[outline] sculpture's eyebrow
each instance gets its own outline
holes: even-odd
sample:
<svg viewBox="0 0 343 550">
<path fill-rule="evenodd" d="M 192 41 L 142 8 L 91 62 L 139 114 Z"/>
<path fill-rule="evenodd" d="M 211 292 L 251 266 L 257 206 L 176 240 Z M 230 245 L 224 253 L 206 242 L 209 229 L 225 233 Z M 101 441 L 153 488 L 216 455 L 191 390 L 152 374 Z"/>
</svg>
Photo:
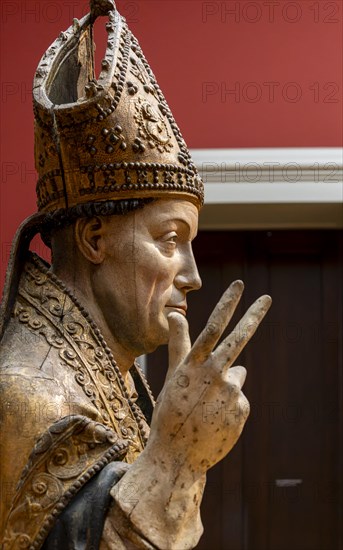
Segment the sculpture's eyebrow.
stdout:
<svg viewBox="0 0 343 550">
<path fill-rule="evenodd" d="M 159 225 L 161 225 L 167 223 L 177 223 L 185 225 L 187 228 L 189 235 L 192 235 L 193 232 L 192 223 L 190 222 L 186 219 L 182 217 L 167 217 L 164 219 L 160 220 Z M 192 239 L 196 237 L 197 233 L 197 223 L 196 225 L 196 230 Z"/>
</svg>

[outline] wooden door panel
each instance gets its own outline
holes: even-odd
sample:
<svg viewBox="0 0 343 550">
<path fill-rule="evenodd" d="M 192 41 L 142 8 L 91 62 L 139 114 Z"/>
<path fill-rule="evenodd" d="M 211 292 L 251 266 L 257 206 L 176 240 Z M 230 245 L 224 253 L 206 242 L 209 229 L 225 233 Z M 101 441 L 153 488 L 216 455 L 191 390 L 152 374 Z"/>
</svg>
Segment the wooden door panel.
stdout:
<svg viewBox="0 0 343 550">
<path fill-rule="evenodd" d="M 238 361 L 249 369 L 245 390 L 252 406 L 252 412 L 239 443 L 225 460 L 210 471 L 202 509 L 205 533 L 197 548 L 206 550 L 342 550 L 342 420 L 342 233 L 331 231 L 262 231 L 258 232 L 201 232 L 194 244 L 195 255 L 203 281 L 203 288 L 189 297 L 189 320 L 193 339 L 199 333 L 218 298 L 232 280 L 242 277 L 247 287 L 235 320 L 262 292 L 273 296 L 273 306 L 263 324 Z M 149 376 L 155 392 L 162 386 L 167 358 L 165 348 L 149 357 Z"/>
</svg>

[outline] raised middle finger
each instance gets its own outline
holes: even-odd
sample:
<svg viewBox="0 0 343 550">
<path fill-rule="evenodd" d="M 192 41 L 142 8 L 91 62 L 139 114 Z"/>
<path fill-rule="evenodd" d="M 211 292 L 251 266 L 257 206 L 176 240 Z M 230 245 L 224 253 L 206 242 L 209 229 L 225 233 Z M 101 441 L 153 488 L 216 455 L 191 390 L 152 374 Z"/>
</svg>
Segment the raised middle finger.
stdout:
<svg viewBox="0 0 343 550">
<path fill-rule="evenodd" d="M 270 307 L 272 302 L 270 296 L 265 295 L 257 299 L 247 311 L 235 328 L 223 341 L 213 353 L 212 358 L 213 363 L 220 370 L 230 367 L 234 362 L 245 346 L 254 334 Z"/>
<path fill-rule="evenodd" d="M 200 334 L 194 344 L 190 353 L 190 357 L 194 358 L 197 362 L 201 362 L 205 361 L 217 343 L 230 320 L 234 312 L 241 297 L 244 287 L 243 281 L 237 280 L 232 283 L 224 293 L 212 313 L 204 329 Z"/>
</svg>

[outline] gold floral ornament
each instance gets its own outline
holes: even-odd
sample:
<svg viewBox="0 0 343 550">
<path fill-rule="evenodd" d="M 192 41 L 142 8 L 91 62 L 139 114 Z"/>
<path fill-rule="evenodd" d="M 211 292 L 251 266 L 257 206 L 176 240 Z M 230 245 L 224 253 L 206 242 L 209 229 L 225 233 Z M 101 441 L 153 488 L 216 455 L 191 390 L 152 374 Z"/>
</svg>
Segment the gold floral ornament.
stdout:
<svg viewBox="0 0 343 550">
<path fill-rule="evenodd" d="M 119 439 L 115 433 L 105 426 L 79 415 L 74 415 L 62 419 L 54 423 L 41 437 L 37 442 L 30 456 L 25 469 L 19 482 L 15 498 L 12 504 L 6 526 L 5 534 L 2 542 L 4 550 L 24 549 L 39 550 L 56 518 L 85 483 L 108 463 L 114 460 L 119 460 L 126 454 L 128 443 Z"/>
<path fill-rule="evenodd" d="M 171 142 L 171 136 L 168 131 L 167 126 L 162 117 L 157 113 L 149 102 L 142 98 L 138 98 L 137 102 L 135 106 L 137 111 L 135 118 L 139 127 L 139 136 L 145 140 L 146 140 L 151 149 L 157 147 L 159 153 L 168 152 L 173 148 L 173 144 Z"/>
</svg>

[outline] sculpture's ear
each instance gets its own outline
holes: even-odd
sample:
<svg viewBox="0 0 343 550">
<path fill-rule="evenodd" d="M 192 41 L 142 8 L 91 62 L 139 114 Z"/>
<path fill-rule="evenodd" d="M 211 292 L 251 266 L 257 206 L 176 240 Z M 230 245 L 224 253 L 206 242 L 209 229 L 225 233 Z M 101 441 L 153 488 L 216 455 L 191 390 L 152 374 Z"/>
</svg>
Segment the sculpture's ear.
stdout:
<svg viewBox="0 0 343 550">
<path fill-rule="evenodd" d="M 105 257 L 105 225 L 103 219 L 100 217 L 93 217 L 91 218 L 81 218 L 77 219 L 74 228 L 75 241 L 82 255 L 93 264 L 98 264 L 102 263 Z"/>
</svg>

